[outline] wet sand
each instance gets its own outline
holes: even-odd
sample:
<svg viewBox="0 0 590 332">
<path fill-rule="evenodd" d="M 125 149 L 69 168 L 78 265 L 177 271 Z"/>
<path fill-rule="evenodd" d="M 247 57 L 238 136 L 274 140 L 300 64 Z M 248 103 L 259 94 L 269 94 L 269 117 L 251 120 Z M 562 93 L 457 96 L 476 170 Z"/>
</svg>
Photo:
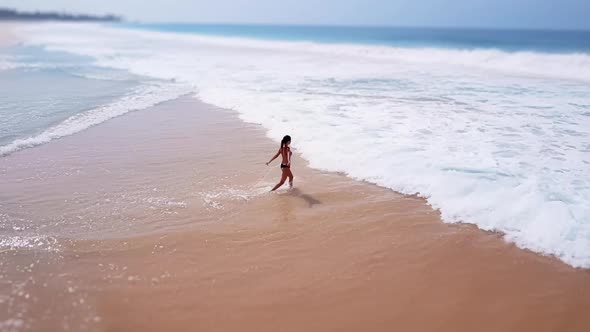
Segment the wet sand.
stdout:
<svg viewBox="0 0 590 332">
<path fill-rule="evenodd" d="M 129 331 L 195 330 L 213 331 L 589 331 L 590 273 L 505 243 L 500 234 L 484 232 L 470 225 L 448 225 L 419 197 L 401 195 L 386 189 L 349 179 L 343 175 L 312 170 L 296 153 L 294 159 L 295 189 L 267 193 L 281 174 L 276 161 L 270 168 L 264 165 L 279 146 L 265 137 L 261 127 L 240 122 L 235 113 L 186 97 L 143 111 L 130 113 L 69 137 L 0 158 L 0 235 L 18 234 L 18 240 L 0 250 L 0 326 L 5 330 L 54 331 L 58 330 Z"/>
</svg>

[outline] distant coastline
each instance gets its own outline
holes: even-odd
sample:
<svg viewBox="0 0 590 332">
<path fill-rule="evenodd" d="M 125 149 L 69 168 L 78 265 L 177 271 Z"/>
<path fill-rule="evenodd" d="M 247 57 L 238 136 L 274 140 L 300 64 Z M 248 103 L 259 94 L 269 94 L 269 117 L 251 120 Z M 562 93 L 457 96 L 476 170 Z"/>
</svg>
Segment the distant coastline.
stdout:
<svg viewBox="0 0 590 332">
<path fill-rule="evenodd" d="M 118 22 L 123 20 L 122 16 L 110 15 L 98 16 L 94 15 L 61 13 L 55 12 L 22 12 L 12 9 L 0 8 L 0 21 L 74 21 L 78 22 L 93 21 Z"/>
</svg>

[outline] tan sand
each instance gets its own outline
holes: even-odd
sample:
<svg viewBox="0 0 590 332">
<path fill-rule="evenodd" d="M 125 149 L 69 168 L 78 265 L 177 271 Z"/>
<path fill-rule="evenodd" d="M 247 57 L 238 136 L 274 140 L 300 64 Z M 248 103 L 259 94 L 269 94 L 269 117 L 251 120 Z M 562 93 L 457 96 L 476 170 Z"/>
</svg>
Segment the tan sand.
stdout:
<svg viewBox="0 0 590 332">
<path fill-rule="evenodd" d="M 569 267 L 555 259 L 516 248 L 502 240 L 501 235 L 481 231 L 470 225 L 446 225 L 422 198 L 403 195 L 340 175 L 311 170 L 297 154 L 294 159 L 295 190 L 265 195 L 280 175 L 277 162 L 269 169 L 263 164 L 278 148 L 258 126 L 241 123 L 234 114 L 186 97 L 142 112 L 131 113 L 80 133 L 0 159 L 0 198 L 3 214 L 21 218 L 26 227 L 51 236 L 57 243 L 45 251 L 9 250 L 2 252 L 0 294 L 12 294 L 0 304 L 0 322 L 16 319 L 26 330 L 53 331 L 62 329 L 97 331 L 586 331 L 590 329 L 590 272 Z"/>
</svg>

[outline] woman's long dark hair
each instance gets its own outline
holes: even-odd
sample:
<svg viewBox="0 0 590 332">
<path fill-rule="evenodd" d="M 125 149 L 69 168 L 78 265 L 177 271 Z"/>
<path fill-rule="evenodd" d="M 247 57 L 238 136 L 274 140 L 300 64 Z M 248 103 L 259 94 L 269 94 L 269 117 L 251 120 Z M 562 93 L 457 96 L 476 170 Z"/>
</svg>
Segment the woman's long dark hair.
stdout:
<svg viewBox="0 0 590 332">
<path fill-rule="evenodd" d="M 286 143 L 291 141 L 291 137 L 289 135 L 285 135 L 282 140 L 281 143 L 281 148 L 283 148 Z"/>
</svg>

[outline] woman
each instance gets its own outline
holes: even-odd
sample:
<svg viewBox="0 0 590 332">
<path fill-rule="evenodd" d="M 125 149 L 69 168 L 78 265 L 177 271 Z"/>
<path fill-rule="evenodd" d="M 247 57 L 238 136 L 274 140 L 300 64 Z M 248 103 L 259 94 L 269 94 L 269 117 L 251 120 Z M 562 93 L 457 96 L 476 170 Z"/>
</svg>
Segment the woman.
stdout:
<svg viewBox="0 0 590 332">
<path fill-rule="evenodd" d="M 282 171 L 282 176 L 280 182 L 270 191 L 274 191 L 283 185 L 288 176 L 289 180 L 289 185 L 292 189 L 293 183 L 293 175 L 290 169 L 290 166 L 292 153 L 290 149 L 291 138 L 288 134 L 282 139 L 280 148 L 276 154 L 270 161 L 266 163 L 267 166 L 275 159 L 280 155 L 282 156 L 282 161 L 280 167 Z"/>
</svg>

